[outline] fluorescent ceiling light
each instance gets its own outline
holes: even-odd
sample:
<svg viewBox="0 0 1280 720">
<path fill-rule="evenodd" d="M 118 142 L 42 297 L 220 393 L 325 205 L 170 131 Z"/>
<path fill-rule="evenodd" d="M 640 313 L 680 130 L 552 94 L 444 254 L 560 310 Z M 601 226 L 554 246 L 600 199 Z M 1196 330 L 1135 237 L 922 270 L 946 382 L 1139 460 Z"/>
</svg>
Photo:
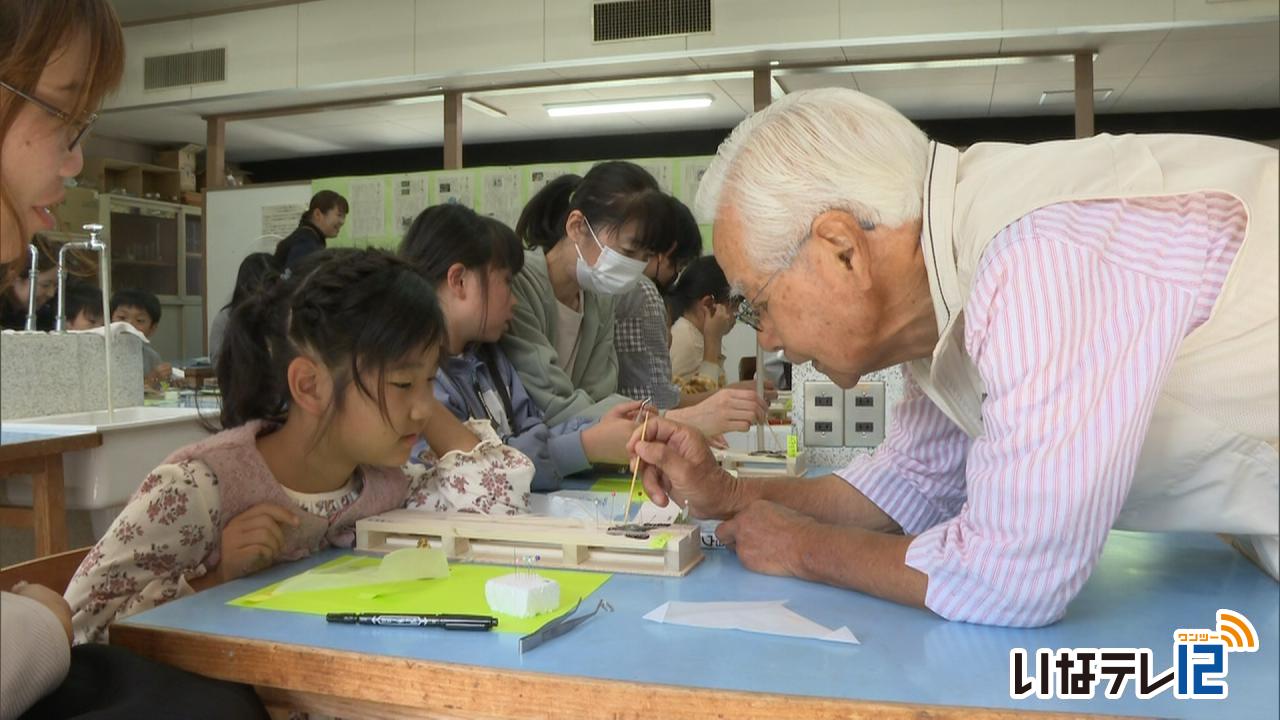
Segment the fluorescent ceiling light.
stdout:
<svg viewBox="0 0 1280 720">
<path fill-rule="evenodd" d="M 425 95 L 416 97 L 402 98 L 389 101 L 382 104 L 394 106 L 403 106 L 432 103 L 442 101 L 444 96 L 437 94 L 435 95 Z"/>
<path fill-rule="evenodd" d="M 463 104 L 485 115 L 496 118 L 505 118 L 509 115 L 504 111 L 494 106 L 464 95 L 462 99 Z"/>
<path fill-rule="evenodd" d="M 606 114 L 706 108 L 712 104 L 714 98 L 708 94 L 697 95 L 632 99 L 612 101 L 598 101 L 556 104 L 545 104 L 544 108 L 550 117 L 564 117 Z"/>
</svg>

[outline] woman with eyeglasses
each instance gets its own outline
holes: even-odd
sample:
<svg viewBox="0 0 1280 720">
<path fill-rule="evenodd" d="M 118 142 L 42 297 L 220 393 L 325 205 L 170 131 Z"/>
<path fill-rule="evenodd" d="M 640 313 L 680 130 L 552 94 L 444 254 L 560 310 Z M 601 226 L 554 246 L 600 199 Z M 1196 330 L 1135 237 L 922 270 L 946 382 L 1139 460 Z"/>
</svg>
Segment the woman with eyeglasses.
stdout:
<svg viewBox="0 0 1280 720">
<path fill-rule="evenodd" d="M 120 83 L 125 47 L 120 24 L 107 0 L 0 0 L 0 292 L 6 292 L 27 258 L 26 248 L 35 233 L 54 228 L 50 207 L 63 200 L 63 180 L 78 175 L 83 162 L 80 144 L 103 98 Z M 251 688 L 210 679 L 148 660 L 118 647 L 98 645 L 71 646 L 71 609 L 57 590 L 20 582 L 0 595 L 0 718 L 126 718 L 172 716 L 175 711 L 188 718 L 266 718 L 266 713 Z"/>
<path fill-rule="evenodd" d="M 548 426 L 577 417 L 598 417 L 628 398 L 618 393 L 618 358 L 615 343 L 615 306 L 618 296 L 630 289 L 655 257 L 671 249 L 678 219 L 654 178 L 640 166 L 622 160 L 596 164 L 585 176 L 565 175 L 550 182 L 529 201 L 517 223 L 516 232 L 527 247 L 523 269 L 514 277 L 511 289 L 517 300 L 512 326 L 501 344 L 532 398 L 544 412 Z M 693 426 L 707 436 L 717 436 L 729 430 L 745 430 L 768 413 L 765 401 L 749 389 L 727 389 L 696 405 L 670 410 L 666 416 Z"/>
</svg>

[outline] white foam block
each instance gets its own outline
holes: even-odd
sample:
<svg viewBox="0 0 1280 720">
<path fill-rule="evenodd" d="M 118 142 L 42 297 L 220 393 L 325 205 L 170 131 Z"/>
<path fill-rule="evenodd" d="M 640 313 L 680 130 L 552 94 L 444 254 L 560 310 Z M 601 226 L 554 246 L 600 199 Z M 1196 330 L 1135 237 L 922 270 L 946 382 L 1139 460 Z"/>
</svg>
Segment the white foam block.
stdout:
<svg viewBox="0 0 1280 720">
<path fill-rule="evenodd" d="M 558 608 L 560 603 L 560 590 L 557 582 L 532 573 L 512 574 L 490 579 L 485 586 L 486 599 L 490 608 L 496 613 L 525 618 L 552 611 Z"/>
</svg>

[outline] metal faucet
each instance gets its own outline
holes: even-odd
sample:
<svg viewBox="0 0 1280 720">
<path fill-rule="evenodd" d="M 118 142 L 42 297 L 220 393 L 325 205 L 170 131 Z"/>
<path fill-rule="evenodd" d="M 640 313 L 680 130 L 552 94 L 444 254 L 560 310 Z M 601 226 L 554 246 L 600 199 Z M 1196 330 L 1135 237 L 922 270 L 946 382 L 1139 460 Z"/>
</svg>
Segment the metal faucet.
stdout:
<svg viewBox="0 0 1280 720">
<path fill-rule="evenodd" d="M 36 313 L 36 302 L 39 267 L 38 266 L 40 249 L 32 242 L 28 247 L 30 257 L 28 277 L 28 312 L 25 325 L 25 331 L 33 331 L 37 330 Z"/>
<path fill-rule="evenodd" d="M 65 332 L 65 253 L 70 249 L 82 249 L 99 252 L 100 265 L 106 247 L 98 236 L 104 226 L 96 224 L 85 224 L 82 228 L 89 233 L 89 239 L 85 241 L 76 241 L 64 243 L 59 249 L 57 269 L 57 313 L 55 321 L 55 332 L 60 333 Z M 30 330 L 34 319 L 33 315 L 28 318 L 28 325 Z M 105 286 L 106 278 L 100 275 L 100 280 Z"/>
</svg>

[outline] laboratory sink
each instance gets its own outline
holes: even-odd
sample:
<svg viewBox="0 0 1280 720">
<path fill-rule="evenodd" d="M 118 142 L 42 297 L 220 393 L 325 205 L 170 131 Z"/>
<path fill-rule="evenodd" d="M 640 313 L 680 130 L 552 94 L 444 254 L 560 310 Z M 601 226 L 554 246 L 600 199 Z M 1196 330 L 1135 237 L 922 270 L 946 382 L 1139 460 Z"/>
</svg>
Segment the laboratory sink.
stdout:
<svg viewBox="0 0 1280 720">
<path fill-rule="evenodd" d="M 117 408 L 112 416 L 105 410 L 36 417 L 3 422 L 5 433 L 29 433 L 35 435 L 60 435 L 93 432 L 101 433 L 103 441 L 101 447 L 66 453 L 63 457 L 63 467 L 66 508 L 78 510 L 108 511 L 108 517 L 114 515 L 151 471 L 174 450 L 209 436 L 197 408 L 137 407 Z M 30 506 L 32 501 L 30 477 L 18 475 L 0 480 L 0 504 Z M 95 530 L 100 531 L 99 522 L 95 516 Z"/>
</svg>

